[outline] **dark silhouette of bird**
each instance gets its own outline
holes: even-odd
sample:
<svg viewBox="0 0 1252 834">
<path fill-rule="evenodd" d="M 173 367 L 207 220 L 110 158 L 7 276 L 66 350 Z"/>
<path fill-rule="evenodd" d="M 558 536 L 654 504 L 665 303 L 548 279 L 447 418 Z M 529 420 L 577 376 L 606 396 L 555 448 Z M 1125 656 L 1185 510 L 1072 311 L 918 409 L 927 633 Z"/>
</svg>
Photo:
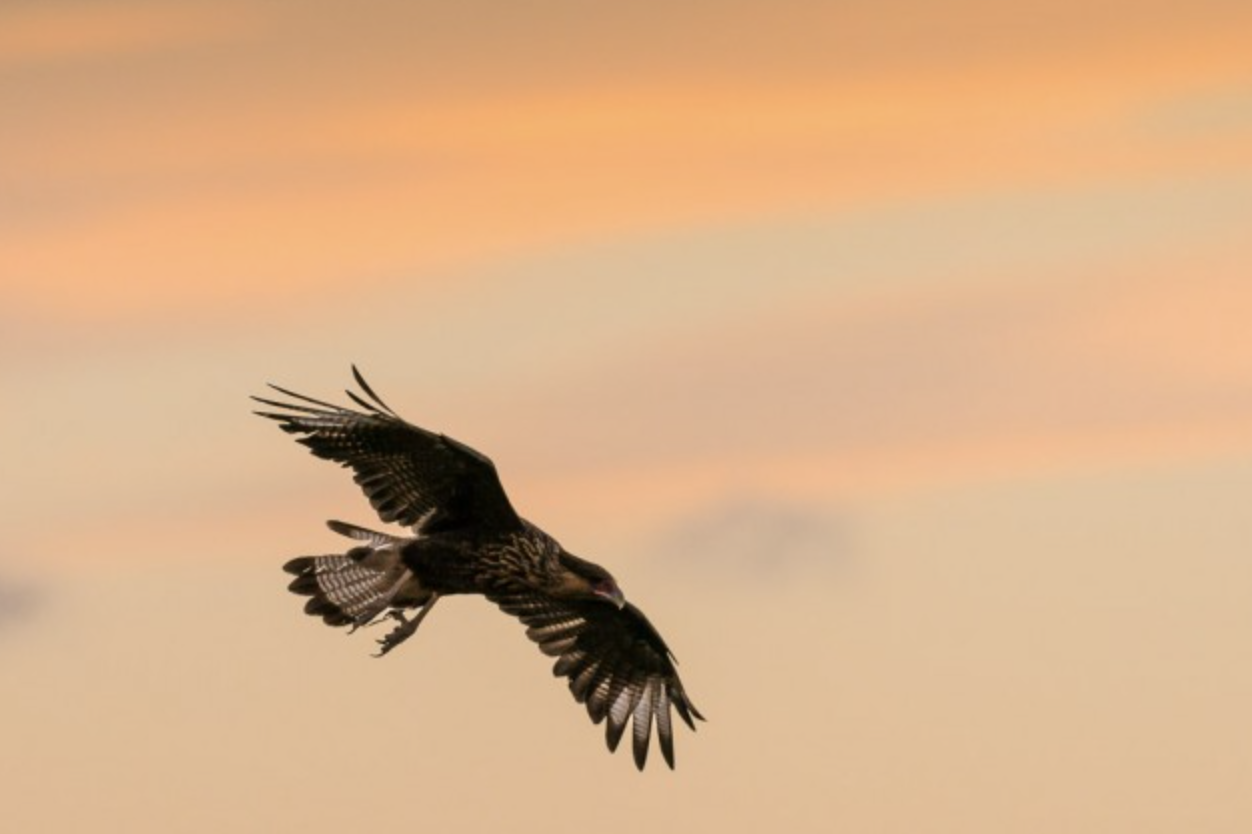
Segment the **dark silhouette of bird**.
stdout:
<svg viewBox="0 0 1252 834">
<path fill-rule="evenodd" d="M 615 751 L 629 721 L 633 723 L 633 756 L 638 769 L 644 769 L 654 725 L 665 762 L 674 768 L 671 706 L 692 730 L 703 717 L 685 694 L 670 648 L 641 611 L 626 600 L 613 576 L 606 569 L 567 552 L 555 539 L 515 513 L 490 459 L 458 441 L 408 423 L 380 399 L 353 365 L 353 375 L 362 392 L 345 391 L 360 411 L 321 401 L 270 384 L 291 402 L 252 397 L 272 410 L 254 412 L 276 422 L 315 455 L 349 468 L 382 521 L 410 527 L 413 537 L 377 532 L 340 521 L 328 521 L 329 528 L 359 543 L 343 554 L 295 557 L 283 567 L 295 577 L 289 590 L 309 597 L 304 610 L 332 626 L 360 627 L 394 619 L 398 625 L 379 641 L 381 658 L 412 636 L 442 596 L 479 593 L 527 626 L 526 634 L 547 655 L 556 657 L 553 674 L 568 678 L 570 691 L 596 724 L 605 722 L 608 749 Z"/>
</svg>

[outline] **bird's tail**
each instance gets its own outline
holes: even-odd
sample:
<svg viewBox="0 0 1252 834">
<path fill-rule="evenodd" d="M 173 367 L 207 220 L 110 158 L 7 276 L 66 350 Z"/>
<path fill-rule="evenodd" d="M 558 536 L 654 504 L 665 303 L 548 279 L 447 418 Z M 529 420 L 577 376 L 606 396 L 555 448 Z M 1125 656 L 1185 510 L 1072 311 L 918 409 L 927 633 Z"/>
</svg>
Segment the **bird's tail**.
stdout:
<svg viewBox="0 0 1252 834">
<path fill-rule="evenodd" d="M 321 617 L 328 625 L 357 627 L 367 624 L 390 608 L 400 609 L 421 606 L 431 595 L 422 589 L 415 576 L 402 561 L 401 550 L 404 539 L 331 520 L 328 524 L 332 530 L 365 543 L 340 554 L 298 557 L 286 563 L 283 570 L 296 576 L 288 587 L 292 592 L 310 597 L 304 609 L 307 614 Z"/>
</svg>

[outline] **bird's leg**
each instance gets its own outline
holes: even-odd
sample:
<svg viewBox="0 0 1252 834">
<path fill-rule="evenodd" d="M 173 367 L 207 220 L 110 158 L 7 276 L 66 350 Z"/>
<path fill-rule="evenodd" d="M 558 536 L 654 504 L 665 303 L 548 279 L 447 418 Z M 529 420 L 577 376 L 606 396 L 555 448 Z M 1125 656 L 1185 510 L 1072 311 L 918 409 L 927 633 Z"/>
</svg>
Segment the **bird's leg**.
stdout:
<svg viewBox="0 0 1252 834">
<path fill-rule="evenodd" d="M 391 610 L 384 610 L 383 612 L 373 616 L 368 615 L 352 623 L 347 633 L 349 636 L 360 628 L 375 626 L 384 622 L 388 619 L 395 618 L 404 621 L 404 616 L 398 611 L 393 609 Z"/>
<path fill-rule="evenodd" d="M 388 617 L 398 620 L 400 624 L 383 638 L 377 641 L 381 648 L 374 656 L 381 657 L 412 636 L 439 598 L 439 594 L 432 594 L 428 602 L 421 608 L 413 619 L 407 619 L 401 611 L 393 609 L 387 613 Z"/>
</svg>

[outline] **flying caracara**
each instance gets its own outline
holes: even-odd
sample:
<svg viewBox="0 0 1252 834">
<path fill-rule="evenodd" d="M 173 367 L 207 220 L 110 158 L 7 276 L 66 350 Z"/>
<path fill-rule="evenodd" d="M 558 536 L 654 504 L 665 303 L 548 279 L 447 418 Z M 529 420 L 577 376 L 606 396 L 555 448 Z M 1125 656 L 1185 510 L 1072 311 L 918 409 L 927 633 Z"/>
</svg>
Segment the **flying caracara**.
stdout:
<svg viewBox="0 0 1252 834">
<path fill-rule="evenodd" d="M 376 532 L 338 521 L 327 522 L 331 529 L 361 543 L 341 555 L 306 556 L 290 560 L 283 568 L 296 576 L 289 589 L 310 597 L 304 610 L 333 626 L 359 627 L 392 618 L 399 624 L 379 642 L 381 657 L 412 636 L 441 595 L 481 594 L 527 626 L 527 635 L 546 654 L 557 658 L 553 674 L 566 677 L 575 700 L 585 704 L 593 722 L 606 721 L 607 747 L 615 751 L 628 722 L 633 719 L 633 755 L 638 769 L 645 767 L 653 723 L 667 764 L 674 767 L 671 705 L 690 728 L 701 715 L 686 695 L 665 641 L 638 608 L 627 602 L 608 570 L 566 552 L 556 540 L 517 514 L 509 502 L 491 460 L 466 445 L 407 423 L 382 401 L 353 366 L 362 394 L 346 391 L 360 411 L 327 403 L 270 385 L 294 402 L 252 398 L 279 411 L 255 412 L 273 420 L 316 455 L 348 467 L 382 520 L 412 528 L 413 537 Z"/>
</svg>

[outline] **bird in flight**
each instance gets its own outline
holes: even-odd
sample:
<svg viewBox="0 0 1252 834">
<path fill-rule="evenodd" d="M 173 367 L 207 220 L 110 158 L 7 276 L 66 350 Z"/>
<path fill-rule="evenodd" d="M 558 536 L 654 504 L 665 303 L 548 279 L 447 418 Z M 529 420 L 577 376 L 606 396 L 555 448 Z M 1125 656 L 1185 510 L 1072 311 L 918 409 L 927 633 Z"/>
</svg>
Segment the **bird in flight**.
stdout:
<svg viewBox="0 0 1252 834">
<path fill-rule="evenodd" d="M 381 520 L 410 528 L 413 536 L 398 536 L 331 520 L 330 529 L 358 542 L 344 554 L 297 557 L 283 565 L 294 577 L 289 590 L 309 597 L 304 610 L 332 626 L 362 627 L 393 619 L 398 625 L 379 641 L 381 658 L 413 635 L 442 595 L 480 594 L 528 627 L 526 633 L 544 654 L 555 657 L 554 675 L 568 678 L 570 691 L 596 724 L 605 722 L 607 747 L 615 751 L 630 721 L 635 766 L 644 769 L 654 725 L 663 757 L 671 770 L 674 766 L 671 706 L 693 731 L 700 714 L 685 693 L 668 646 L 640 609 L 627 601 L 610 572 L 565 550 L 555 539 L 516 513 L 505 493 L 492 460 L 459 441 L 409 424 L 381 400 L 353 365 L 352 372 L 361 392 L 345 391 L 358 409 L 343 407 L 269 385 L 290 401 L 252 397 L 268 409 L 254 413 L 275 421 L 315 455 L 349 468 Z"/>
</svg>

